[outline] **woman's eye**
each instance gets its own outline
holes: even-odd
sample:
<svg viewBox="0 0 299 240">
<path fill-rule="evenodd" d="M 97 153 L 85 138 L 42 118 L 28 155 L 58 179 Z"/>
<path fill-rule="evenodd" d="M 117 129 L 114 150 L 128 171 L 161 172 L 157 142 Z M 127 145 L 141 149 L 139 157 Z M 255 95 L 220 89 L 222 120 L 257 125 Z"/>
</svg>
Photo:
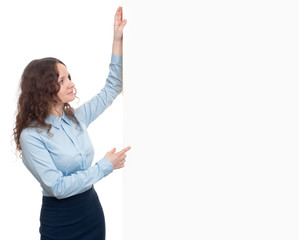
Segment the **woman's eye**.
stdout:
<svg viewBox="0 0 299 240">
<path fill-rule="evenodd" d="M 63 84 L 63 80 L 60 80 L 59 83 L 62 84 Z"/>
</svg>

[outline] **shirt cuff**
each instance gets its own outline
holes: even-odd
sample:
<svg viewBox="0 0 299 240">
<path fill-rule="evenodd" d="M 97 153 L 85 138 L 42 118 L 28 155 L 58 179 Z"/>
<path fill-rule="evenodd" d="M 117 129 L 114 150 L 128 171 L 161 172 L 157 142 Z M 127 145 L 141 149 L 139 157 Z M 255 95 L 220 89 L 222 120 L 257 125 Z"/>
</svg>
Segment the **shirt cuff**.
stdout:
<svg viewBox="0 0 299 240">
<path fill-rule="evenodd" d="M 106 176 L 112 172 L 113 172 L 113 167 L 111 163 L 104 157 L 104 158 L 97 162 L 98 165 L 103 172 L 104 174 L 104 176 Z"/>
<path fill-rule="evenodd" d="M 111 63 L 114 64 L 118 64 L 122 65 L 122 55 L 113 55 L 112 53 L 111 59 Z"/>
</svg>

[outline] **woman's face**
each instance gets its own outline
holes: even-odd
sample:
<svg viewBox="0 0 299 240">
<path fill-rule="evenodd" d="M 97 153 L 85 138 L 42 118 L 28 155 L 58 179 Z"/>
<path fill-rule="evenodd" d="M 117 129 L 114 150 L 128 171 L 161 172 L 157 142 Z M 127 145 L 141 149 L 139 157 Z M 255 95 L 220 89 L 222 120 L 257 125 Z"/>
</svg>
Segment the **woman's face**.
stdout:
<svg viewBox="0 0 299 240">
<path fill-rule="evenodd" d="M 67 103 L 73 101 L 75 98 L 74 88 L 75 86 L 73 82 L 71 80 L 70 75 L 68 72 L 66 67 L 62 64 L 58 63 L 57 66 L 58 71 L 59 75 L 58 82 L 60 85 L 60 89 L 57 95 L 63 103 Z"/>
</svg>

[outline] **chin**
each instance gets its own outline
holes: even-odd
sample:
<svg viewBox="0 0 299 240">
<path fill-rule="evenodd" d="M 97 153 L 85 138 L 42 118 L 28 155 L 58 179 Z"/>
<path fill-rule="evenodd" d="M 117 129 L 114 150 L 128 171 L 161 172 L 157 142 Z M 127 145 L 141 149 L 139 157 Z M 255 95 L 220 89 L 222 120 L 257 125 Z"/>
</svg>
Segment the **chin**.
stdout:
<svg viewBox="0 0 299 240">
<path fill-rule="evenodd" d="M 75 95 L 74 97 L 70 97 L 66 99 L 64 99 L 66 100 L 62 102 L 67 103 L 74 101 L 72 100 L 75 100 Z"/>
</svg>

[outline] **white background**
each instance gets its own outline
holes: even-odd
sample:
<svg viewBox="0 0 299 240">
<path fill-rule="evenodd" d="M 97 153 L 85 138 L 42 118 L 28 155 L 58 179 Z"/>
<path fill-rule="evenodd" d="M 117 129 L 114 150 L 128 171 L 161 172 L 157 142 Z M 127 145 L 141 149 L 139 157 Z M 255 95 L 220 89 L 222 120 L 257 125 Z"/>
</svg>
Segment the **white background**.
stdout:
<svg viewBox="0 0 299 240">
<path fill-rule="evenodd" d="M 0 239 L 39 239 L 39 217 L 42 197 L 40 185 L 32 176 L 15 154 L 11 142 L 11 138 L 14 121 L 14 115 L 16 108 L 17 90 L 22 71 L 31 60 L 46 57 L 55 57 L 61 60 L 66 64 L 78 91 L 77 96 L 81 99 L 71 103 L 73 107 L 80 105 L 98 93 L 104 85 L 109 72 L 109 66 L 112 50 L 114 14 L 121 2 L 116 0 L 102 1 L 77 1 L 55 0 L 47 1 L 35 0 L 0 1 L 0 22 L 1 28 L 0 49 L 1 103 L 2 108 L 1 121 L 1 172 L 0 176 L 1 190 L 0 218 L 1 224 Z M 95 161 L 100 159 L 115 146 L 119 151 L 123 146 L 123 98 L 121 94 L 111 106 L 89 127 L 89 133 L 95 149 Z M 118 170 L 99 182 L 95 186 L 105 213 L 107 228 L 107 240 L 121 239 L 122 229 L 121 219 L 122 209 L 122 170 Z"/>
<path fill-rule="evenodd" d="M 133 146 L 125 169 L 114 173 L 95 185 L 105 211 L 107 224 L 107 240 L 122 239 L 122 195 L 124 195 L 124 240 L 171 239 L 205 240 L 216 239 L 298 239 L 299 210 L 298 203 L 298 151 L 299 137 L 298 90 L 299 39 L 298 35 L 299 11 L 295 1 L 190 1 L 146 1 L 128 0 L 123 3 L 127 23 L 124 39 L 124 92 L 106 112 L 89 129 L 96 151 L 96 160 L 115 146 L 119 149 L 127 145 Z M 1 96 L 2 109 L 1 126 L 2 139 L 1 144 L 2 159 L 1 188 L 1 239 L 38 239 L 39 214 L 41 201 L 40 187 L 13 153 L 10 142 L 14 118 L 17 84 L 25 65 L 32 59 L 49 56 L 57 57 L 67 65 L 78 90 L 79 102 L 74 101 L 73 106 L 83 103 L 99 91 L 107 77 L 110 58 L 113 30 L 113 19 L 116 8 L 122 4 L 118 1 L 19 1 L 0 2 L 1 42 L 0 46 Z"/>
</svg>

